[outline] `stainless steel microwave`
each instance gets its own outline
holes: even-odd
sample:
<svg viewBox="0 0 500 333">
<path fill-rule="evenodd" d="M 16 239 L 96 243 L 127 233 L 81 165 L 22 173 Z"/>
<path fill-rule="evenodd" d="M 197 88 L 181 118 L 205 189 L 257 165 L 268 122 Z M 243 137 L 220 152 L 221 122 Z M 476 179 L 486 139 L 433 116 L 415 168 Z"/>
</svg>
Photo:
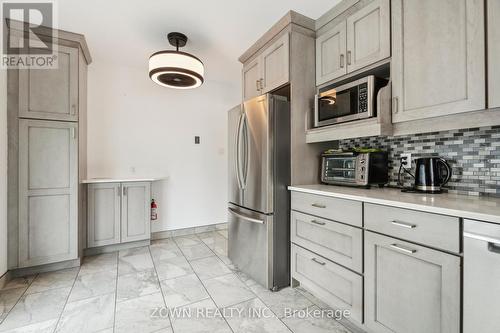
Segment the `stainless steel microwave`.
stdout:
<svg viewBox="0 0 500 333">
<path fill-rule="evenodd" d="M 322 154 L 321 172 L 321 182 L 326 184 L 341 185 L 369 187 L 371 185 L 377 185 L 382 186 L 388 182 L 388 154 L 385 152 L 369 152 L 365 153 L 349 152 L 334 152 L 332 153 L 326 153 Z"/>
<path fill-rule="evenodd" d="M 345 84 L 328 86 L 322 89 L 315 97 L 314 127 L 318 127 L 368 118 L 376 117 L 376 99 L 378 91 L 382 86 L 386 85 L 388 81 L 371 75 Z"/>
</svg>

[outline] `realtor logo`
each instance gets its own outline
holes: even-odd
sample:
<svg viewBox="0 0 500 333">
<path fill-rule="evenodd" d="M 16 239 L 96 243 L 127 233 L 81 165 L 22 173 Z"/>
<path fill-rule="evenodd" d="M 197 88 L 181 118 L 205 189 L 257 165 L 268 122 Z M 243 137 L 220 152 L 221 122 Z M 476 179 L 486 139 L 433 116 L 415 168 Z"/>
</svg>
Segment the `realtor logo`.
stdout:
<svg viewBox="0 0 500 333">
<path fill-rule="evenodd" d="M 2 32 L 2 55 L 0 68 L 27 68 L 46 69 L 57 68 L 57 55 L 56 44 L 52 44 L 55 32 L 54 2 L 49 0 L 41 1 L 34 0 L 28 1 L 15 1 L 3 0 L 1 4 Z"/>
</svg>

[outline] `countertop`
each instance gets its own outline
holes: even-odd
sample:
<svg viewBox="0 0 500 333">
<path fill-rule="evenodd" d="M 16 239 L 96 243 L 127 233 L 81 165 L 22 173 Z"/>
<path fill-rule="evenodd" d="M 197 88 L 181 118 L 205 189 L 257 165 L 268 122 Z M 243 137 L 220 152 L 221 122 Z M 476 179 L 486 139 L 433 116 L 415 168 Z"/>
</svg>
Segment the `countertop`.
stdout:
<svg viewBox="0 0 500 333">
<path fill-rule="evenodd" d="M 470 196 L 444 193 L 438 194 L 412 193 L 403 193 L 401 190 L 393 188 L 383 188 L 373 187 L 370 189 L 327 185 L 317 184 L 315 185 L 305 185 L 289 186 L 289 190 L 346 199 L 359 201 L 427 212 L 478 220 L 500 224 L 500 198 Z"/>
<path fill-rule="evenodd" d="M 98 183 L 115 183 L 136 182 L 151 182 L 156 181 L 165 180 L 169 177 L 157 177 L 153 178 L 92 178 L 83 180 L 79 183 L 85 184 Z"/>
</svg>

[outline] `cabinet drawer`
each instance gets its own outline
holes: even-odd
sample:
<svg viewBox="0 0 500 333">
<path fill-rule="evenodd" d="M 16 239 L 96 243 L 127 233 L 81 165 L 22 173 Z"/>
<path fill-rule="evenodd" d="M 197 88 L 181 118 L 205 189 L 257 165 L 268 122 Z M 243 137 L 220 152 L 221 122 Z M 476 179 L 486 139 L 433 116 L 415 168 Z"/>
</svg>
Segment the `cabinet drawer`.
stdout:
<svg viewBox="0 0 500 333">
<path fill-rule="evenodd" d="M 362 227 L 362 203 L 357 201 L 348 200 L 298 192 L 291 192 L 291 205 L 292 209 L 298 211 L 314 215 L 344 223 L 360 227 Z"/>
<path fill-rule="evenodd" d="M 460 257 L 371 232 L 365 232 L 365 270 L 364 281 L 365 291 L 364 314 L 365 324 L 369 332 L 380 333 L 456 333 L 460 332 Z"/>
<path fill-rule="evenodd" d="M 292 277 L 301 283 L 301 285 L 330 306 L 337 309 L 350 310 L 352 319 L 360 323 L 362 322 L 362 304 L 363 282 L 361 276 L 338 265 L 326 259 L 296 245 L 292 244 L 291 252 L 292 256 L 291 269 L 292 267 Z"/>
<path fill-rule="evenodd" d="M 361 273 L 362 271 L 362 230 L 351 226 L 320 218 L 298 212 L 292 211 L 291 216 L 291 238 L 292 242 L 319 254 L 343 266 Z"/>
<path fill-rule="evenodd" d="M 366 229 L 378 232 L 399 238 L 419 243 L 425 245 L 458 253 L 460 250 L 460 225 L 458 217 L 453 217 L 422 212 L 371 204 L 365 204 L 365 225 Z"/>
</svg>

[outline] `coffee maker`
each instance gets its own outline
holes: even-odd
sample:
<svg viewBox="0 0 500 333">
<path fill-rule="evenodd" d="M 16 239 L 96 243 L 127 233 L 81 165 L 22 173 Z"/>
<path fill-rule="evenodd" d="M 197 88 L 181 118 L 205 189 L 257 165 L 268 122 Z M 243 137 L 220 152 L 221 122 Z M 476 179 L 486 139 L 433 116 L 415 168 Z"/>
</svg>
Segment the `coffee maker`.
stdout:
<svg viewBox="0 0 500 333">
<path fill-rule="evenodd" d="M 407 171 L 414 179 L 414 184 L 412 188 L 404 188 L 403 191 L 408 192 L 442 193 L 442 187 L 450 180 L 452 173 L 452 169 L 445 159 L 438 157 L 425 157 L 415 159 L 416 169 L 414 175 Z"/>
</svg>

